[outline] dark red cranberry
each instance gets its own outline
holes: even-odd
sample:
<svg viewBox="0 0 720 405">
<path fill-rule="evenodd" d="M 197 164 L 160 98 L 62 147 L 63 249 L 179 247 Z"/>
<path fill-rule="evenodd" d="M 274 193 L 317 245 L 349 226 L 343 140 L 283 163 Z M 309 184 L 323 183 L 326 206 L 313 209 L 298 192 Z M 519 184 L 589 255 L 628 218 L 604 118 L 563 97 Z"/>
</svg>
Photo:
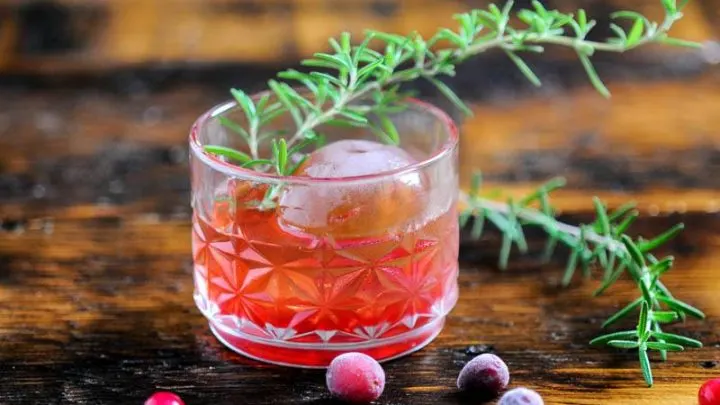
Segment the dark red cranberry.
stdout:
<svg viewBox="0 0 720 405">
<path fill-rule="evenodd" d="M 150 397 L 146 401 L 144 405 L 185 405 L 181 398 L 175 394 L 170 392 L 156 392 Z"/>
<path fill-rule="evenodd" d="M 331 363 L 327 371 L 326 378 L 327 387 L 332 394 L 336 397 L 347 402 L 358 404 L 364 404 L 369 403 L 379 398 L 384 389 L 385 381 L 385 375 L 383 370 L 379 363 L 371 357 L 361 353 L 346 353 L 335 358 Z"/>
<path fill-rule="evenodd" d="M 508 392 L 503 395 L 497 405 L 544 405 L 544 402 L 541 396 L 536 392 L 532 390 L 525 388 L 516 388 Z"/>
<path fill-rule="evenodd" d="M 497 355 L 486 353 L 476 357 L 466 364 L 460 373 L 457 380 L 457 385 L 460 390 L 467 391 L 476 391 L 488 394 L 496 394 L 507 387 L 509 380 L 509 373 L 507 365 Z"/>
<path fill-rule="evenodd" d="M 720 378 L 716 378 L 706 381 L 701 387 L 699 391 L 698 397 L 700 405 L 720 405 Z"/>
</svg>

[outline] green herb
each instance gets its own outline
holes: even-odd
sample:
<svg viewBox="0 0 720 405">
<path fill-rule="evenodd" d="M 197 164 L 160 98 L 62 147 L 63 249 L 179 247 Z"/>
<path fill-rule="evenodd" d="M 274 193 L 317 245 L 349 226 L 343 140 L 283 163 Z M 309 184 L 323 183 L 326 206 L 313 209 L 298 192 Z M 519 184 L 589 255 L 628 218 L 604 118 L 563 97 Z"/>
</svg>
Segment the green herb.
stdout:
<svg viewBox="0 0 720 405">
<path fill-rule="evenodd" d="M 417 34 L 401 35 L 371 31 L 355 46 L 345 32 L 339 39 L 330 39 L 331 52 L 317 54 L 301 63 L 306 67 L 324 69 L 305 73 L 290 69 L 280 73 L 277 78 L 290 81 L 293 85 L 276 80 L 268 81 L 270 92 L 255 100 L 239 90 L 230 91 L 245 115 L 244 125 L 219 116 L 220 123 L 247 142 L 247 153 L 220 146 L 206 146 L 206 151 L 259 171 L 273 171 L 281 176 L 292 175 L 302 162 L 310 148 L 322 144 L 324 137 L 318 131 L 322 125 L 368 128 L 384 142 L 395 145 L 400 141 L 397 130 L 387 115 L 405 108 L 409 94 L 400 90 L 400 84 L 418 79 L 429 81 L 459 109 L 470 115 L 470 110 L 441 78 L 455 75 L 456 66 L 471 57 L 493 49 L 502 50 L 533 85 L 541 85 L 541 80 L 523 58 L 522 53 L 542 53 L 546 45 L 564 46 L 574 50 L 592 85 L 606 98 L 611 94 L 596 72 L 591 59 L 596 52 L 625 52 L 650 43 L 696 47 L 694 43 L 669 37 L 668 31 L 682 16 L 681 9 L 688 1 L 662 0 L 666 16 L 661 23 L 652 22 L 637 12 L 621 11 L 610 16 L 615 20 L 629 22 L 629 29 L 612 22 L 609 27 L 615 35 L 602 43 L 585 39 L 597 24 L 581 10 L 571 14 L 546 9 L 539 1 L 532 1 L 533 8 L 513 13 L 513 1 L 508 1 L 502 9 L 494 5 L 455 16 L 459 26 L 456 30 L 444 28 L 428 39 Z M 672 256 L 657 260 L 651 252 L 677 235 L 683 225 L 677 226 L 649 241 L 631 238 L 626 232 L 638 216 L 633 204 L 626 204 L 610 213 L 598 198 L 593 200 L 596 218 L 592 223 L 574 226 L 558 221 L 548 195 L 565 184 L 563 179 L 552 180 L 524 198 L 504 203 L 481 195 L 481 178 L 476 175 L 469 194 L 461 196 L 468 208 L 459 216 L 463 226 L 472 220 L 471 236 L 479 239 L 489 222 L 502 232 L 499 266 L 505 269 L 514 245 L 522 252 L 527 250 L 523 228 L 530 226 L 541 228 L 549 235 L 544 256 L 549 259 L 558 243 L 567 246 L 571 252 L 561 283 L 570 284 L 579 266 L 587 278 L 594 267 L 602 269 L 602 283 L 594 295 L 601 295 L 626 273 L 637 285 L 641 296 L 606 320 L 604 328 L 638 311 L 638 323 L 635 329 L 602 335 L 590 342 L 625 349 L 637 349 L 642 373 L 648 385 L 653 383 L 648 350 L 656 350 L 664 360 L 668 351 L 680 351 L 686 347 L 700 347 L 701 343 L 693 339 L 663 332 L 660 326 L 690 316 L 703 319 L 703 312 L 672 296 L 660 279 L 674 265 Z M 294 128 L 285 135 L 265 129 L 282 115 L 291 118 Z M 259 206 L 271 208 L 281 185 L 273 185 Z M 269 141 L 271 156 L 259 157 L 260 144 Z M 510 25 L 516 16 L 523 26 Z"/>
<path fill-rule="evenodd" d="M 250 160 L 246 165 L 262 171 L 272 170 L 281 175 L 287 175 L 288 166 L 279 163 L 275 147 L 272 155 L 263 159 L 258 155 L 260 144 L 272 135 L 263 129 L 281 116 L 291 116 L 295 130 L 286 140 L 288 149 L 302 143 L 307 147 L 323 139 L 316 129 L 323 125 L 359 127 L 368 127 L 382 140 L 391 144 L 399 143 L 397 131 L 386 115 L 402 108 L 409 94 L 400 91 L 400 84 L 418 79 L 427 80 L 463 112 L 471 114 L 470 108 L 439 78 L 454 75 L 456 66 L 473 56 L 495 49 L 504 51 L 531 83 L 539 86 L 541 81 L 522 57 L 522 53 L 543 53 L 545 45 L 565 46 L 575 51 L 593 86 L 606 98 L 611 95 L 594 68 L 591 57 L 597 52 L 625 52 L 652 42 L 691 46 L 695 44 L 671 38 L 667 35 L 674 22 L 683 16 L 675 0 L 662 0 L 666 14 L 662 23 L 656 23 L 635 12 L 625 11 L 614 13 L 612 19 L 632 21 L 628 32 L 613 22 L 610 27 L 616 35 L 604 42 L 590 41 L 586 39 L 597 23 L 582 10 L 572 14 L 547 9 L 538 1 L 532 1 L 533 9 L 524 9 L 515 14 L 523 26 L 511 26 L 513 1 L 508 1 L 502 9 L 492 4 L 485 10 L 478 9 L 454 16 L 460 26 L 455 30 L 444 28 L 431 37 L 425 38 L 418 34 L 400 35 L 369 30 L 357 45 L 352 45 L 350 34 L 344 32 L 339 39 L 330 39 L 331 52 L 320 52 L 301 62 L 305 67 L 325 69 L 305 73 L 292 69 L 278 73 L 278 78 L 289 81 L 293 85 L 273 79 L 268 82 L 269 92 L 256 101 L 238 89 L 232 89 L 231 94 L 245 114 L 245 125 L 241 125 L 224 116 L 219 121 L 246 142 Z M 238 153 L 208 145 L 206 152 L 236 160 Z M 293 149 L 294 154 L 303 154 L 307 148 Z M 379 117 L 380 125 L 371 122 L 370 116 Z M 271 160 L 273 164 L 265 164 L 265 160 Z"/>
<path fill-rule="evenodd" d="M 681 320 L 687 315 L 700 319 L 704 318 L 702 311 L 672 296 L 660 280 L 661 276 L 672 268 L 673 259 L 670 255 L 658 261 L 651 252 L 678 234 L 684 225 L 679 224 L 649 241 L 633 239 L 625 233 L 628 227 L 625 218 L 637 216 L 633 205 L 625 205 L 610 213 L 599 199 L 594 199 L 596 218 L 592 223 L 578 226 L 573 226 L 557 221 L 549 204 L 549 191 L 557 188 L 562 180 L 554 180 L 541 187 L 522 200 L 522 207 L 508 200 L 507 204 L 481 196 L 479 187 L 471 190 L 468 195 L 460 195 L 468 207 L 462 214 L 462 218 L 488 219 L 506 237 L 517 244 L 512 235 L 522 234 L 522 227 L 538 227 L 545 231 L 551 243 L 561 242 L 570 249 L 567 269 L 562 281 L 566 285 L 570 283 L 578 267 L 602 269 L 603 278 L 602 284 L 596 295 L 601 294 L 616 282 L 622 274 L 627 274 L 638 286 L 640 296 L 610 317 L 603 325 L 604 329 L 635 312 L 639 313 L 636 329 L 609 333 L 593 339 L 590 345 L 604 345 L 624 349 L 637 349 L 644 378 L 650 387 L 653 381 L 647 350 L 659 351 L 664 360 L 668 351 L 681 351 L 686 347 L 701 347 L 703 343 L 691 338 L 662 332 L 661 325 Z M 502 248 L 498 264 L 502 267 L 508 264 L 510 249 Z M 480 185 L 478 174 L 474 183 Z M 479 237 L 482 232 L 477 232 L 472 236 Z M 613 260 L 602 260 L 611 256 Z"/>
</svg>

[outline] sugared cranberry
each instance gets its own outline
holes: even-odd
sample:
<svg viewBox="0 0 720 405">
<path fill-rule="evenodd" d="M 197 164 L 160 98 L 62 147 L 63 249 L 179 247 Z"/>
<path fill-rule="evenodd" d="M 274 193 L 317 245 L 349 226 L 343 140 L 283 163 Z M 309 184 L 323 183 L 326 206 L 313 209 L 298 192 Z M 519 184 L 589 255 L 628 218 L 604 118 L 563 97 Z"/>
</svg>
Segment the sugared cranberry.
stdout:
<svg viewBox="0 0 720 405">
<path fill-rule="evenodd" d="M 720 405 L 720 378 L 719 378 L 709 380 L 702 385 L 699 391 L 698 397 L 700 405 Z"/>
<path fill-rule="evenodd" d="M 470 362 L 466 364 L 459 374 L 457 381 L 457 387 L 464 391 L 476 391 L 491 394 L 495 394 L 506 388 L 509 381 L 509 373 L 507 365 L 497 355 L 486 353 L 473 358 Z"/>
<path fill-rule="evenodd" d="M 541 396 L 536 392 L 532 390 L 525 388 L 516 388 L 510 391 L 509 391 L 503 395 L 497 405 L 544 405 L 544 402 Z"/>
<path fill-rule="evenodd" d="M 146 401 L 144 405 L 185 405 L 181 398 L 175 394 L 170 392 L 156 392 L 150 397 Z"/>
<path fill-rule="evenodd" d="M 346 353 L 335 358 L 331 363 L 327 371 L 326 378 L 327 387 L 334 396 L 344 401 L 359 404 L 364 404 L 369 403 L 379 398 L 383 391 L 385 383 L 385 375 L 383 370 L 379 363 L 371 357 L 360 353 Z"/>
</svg>

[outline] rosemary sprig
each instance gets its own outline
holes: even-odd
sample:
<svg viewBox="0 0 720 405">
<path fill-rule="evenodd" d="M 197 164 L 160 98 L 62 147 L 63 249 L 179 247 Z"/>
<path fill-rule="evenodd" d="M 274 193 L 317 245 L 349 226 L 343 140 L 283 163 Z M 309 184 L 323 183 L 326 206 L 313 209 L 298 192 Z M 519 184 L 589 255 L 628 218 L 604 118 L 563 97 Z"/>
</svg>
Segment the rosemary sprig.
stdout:
<svg viewBox="0 0 720 405">
<path fill-rule="evenodd" d="M 269 80 L 270 91 L 255 99 L 235 88 L 231 92 L 246 117 L 242 125 L 224 116 L 218 118 L 223 125 L 243 139 L 248 146 L 245 152 L 214 145 L 205 146 L 206 151 L 259 171 L 273 171 L 281 176 L 292 175 L 302 163 L 309 148 L 324 141 L 319 129 L 323 125 L 368 128 L 386 143 L 397 144 L 401 139 L 388 115 L 403 109 L 408 95 L 400 90 L 400 84 L 420 79 L 429 81 L 463 112 L 471 114 L 470 110 L 440 78 L 454 75 L 456 66 L 471 57 L 493 49 L 502 50 L 534 86 L 542 82 L 520 55 L 525 52 L 542 53 L 545 45 L 563 46 L 574 50 L 592 85 L 606 98 L 611 94 L 594 69 L 591 57 L 597 52 L 625 52 L 650 43 L 695 47 L 699 44 L 668 37 L 668 31 L 680 17 L 687 0 L 661 0 L 666 15 L 661 23 L 652 22 L 637 12 L 620 11 L 610 15 L 615 21 L 630 20 L 630 29 L 625 29 L 613 22 L 609 27 L 615 35 L 603 42 L 586 40 L 596 24 L 582 9 L 570 14 L 547 9 L 538 1 L 532 1 L 532 8 L 514 13 L 512 0 L 500 8 L 494 5 L 455 16 L 460 26 L 455 30 L 444 28 L 428 39 L 415 33 L 405 36 L 369 30 L 359 45 L 353 45 L 349 33 L 330 40 L 331 52 L 317 54 L 301 63 L 306 67 L 324 70 L 305 72 L 288 70 L 278 74 L 278 78 L 295 82 L 295 87 L 284 81 Z M 633 239 L 626 232 L 638 215 L 632 203 L 609 212 L 600 200 L 594 199 L 596 218 L 592 223 L 574 226 L 558 221 L 549 200 L 550 192 L 564 185 L 564 179 L 553 180 L 522 199 L 499 202 L 480 195 L 480 176 L 474 180 L 469 194 L 463 197 L 468 207 L 459 218 L 464 225 L 472 218 L 471 237 L 480 237 L 487 222 L 501 230 L 502 240 L 499 263 L 501 268 L 506 267 L 513 245 L 523 252 L 527 250 L 523 229 L 528 226 L 540 227 L 549 235 L 544 256 L 550 258 L 558 242 L 571 249 L 562 284 L 569 284 L 579 266 L 588 277 L 594 267 L 602 269 L 602 282 L 595 295 L 602 294 L 624 274 L 628 274 L 640 289 L 641 296 L 608 319 L 603 326 L 607 327 L 637 311 L 638 323 L 635 329 L 607 334 L 594 339 L 591 344 L 638 350 L 642 373 L 648 385 L 653 385 L 648 350 L 659 351 L 664 361 L 668 352 L 702 345 L 696 340 L 662 331 L 661 326 L 691 316 L 703 319 L 702 312 L 673 296 L 659 278 L 672 267 L 673 257 L 656 259 L 651 252 L 682 230 L 682 223 L 651 240 Z M 272 208 L 283 184 L 271 185 L 258 208 Z M 295 128 L 287 132 L 266 130 L 281 116 L 290 117 Z M 263 143 L 270 146 L 270 157 L 259 156 Z M 510 25 L 515 18 L 525 25 L 521 27 Z"/>
<path fill-rule="evenodd" d="M 700 319 L 704 318 L 702 311 L 674 297 L 661 281 L 661 276 L 672 268 L 674 259 L 671 255 L 658 260 L 651 252 L 676 236 L 683 228 L 683 224 L 676 225 L 651 240 L 634 239 L 626 234 L 629 224 L 638 215 L 632 204 L 625 205 L 610 213 L 599 199 L 594 199 L 596 215 L 594 222 L 577 226 L 568 225 L 557 220 L 549 200 L 549 193 L 565 185 L 563 179 L 553 179 L 516 203 L 511 200 L 504 203 L 482 197 L 480 192 L 481 178 L 479 174 L 474 177 L 469 195 L 460 195 L 467 207 L 461 214 L 461 224 L 467 225 L 471 217 L 473 222 L 470 231 L 473 237 L 479 238 L 483 231 L 477 229 L 487 222 L 491 223 L 504 235 L 498 266 L 505 269 L 511 252 L 508 244 L 515 244 L 521 252 L 527 249 L 523 235 L 523 228 L 528 226 L 539 227 L 549 236 L 545 252 L 548 259 L 558 242 L 568 246 L 570 253 L 561 284 L 568 285 L 579 267 L 586 269 L 602 268 L 602 285 L 595 291 L 596 296 L 602 294 L 625 273 L 638 285 L 641 296 L 613 315 L 602 325 L 604 329 L 635 312 L 639 312 L 636 329 L 605 334 L 592 340 L 590 345 L 604 345 L 624 349 L 637 349 L 643 375 L 648 386 L 652 386 L 653 380 L 647 350 L 659 351 L 664 361 L 668 351 L 682 351 L 686 347 L 702 347 L 702 343 L 694 339 L 661 331 L 661 326 L 690 316 Z"/>
<path fill-rule="evenodd" d="M 280 72 L 278 78 L 294 82 L 296 86 L 273 79 L 268 82 L 270 92 L 255 100 L 240 90 L 232 88 L 231 93 L 246 116 L 245 127 L 222 116 L 221 123 L 247 141 L 249 160 L 239 162 L 259 170 L 274 170 L 282 176 L 289 173 L 279 171 L 280 150 L 271 148 L 272 156 L 262 159 L 258 156 L 259 144 L 278 134 L 262 129 L 282 115 L 291 116 L 295 128 L 285 142 L 289 148 L 302 144 L 288 158 L 322 139 L 317 129 L 322 125 L 367 127 L 388 143 L 399 143 L 398 134 L 388 115 L 402 108 L 408 94 L 400 91 L 399 84 L 420 79 L 429 81 L 462 111 L 471 115 L 470 110 L 439 77 L 455 75 L 456 66 L 471 57 L 496 48 L 505 52 L 530 82 L 538 86 L 542 83 L 521 56 L 522 52 L 543 53 L 545 45 L 557 45 L 574 49 L 592 84 L 602 95 L 609 97 L 610 93 L 596 72 L 591 59 L 595 52 L 625 52 L 653 42 L 693 47 L 697 44 L 668 37 L 668 32 L 674 23 L 682 17 L 681 9 L 687 1 L 662 0 L 666 18 L 658 24 L 633 11 L 620 11 L 610 16 L 616 20 L 629 20 L 633 23 L 628 31 L 613 22 L 610 27 L 616 35 L 602 43 L 585 39 L 597 24 L 581 9 L 575 14 L 546 9 L 539 1 L 532 1 L 533 8 L 514 13 L 512 0 L 501 9 L 492 3 L 484 10 L 478 9 L 454 16 L 459 24 L 458 30 L 441 29 L 429 39 L 415 33 L 405 36 L 370 30 L 358 45 L 352 45 L 350 34 L 344 32 L 339 39 L 330 38 L 331 53 L 316 53 L 312 58 L 302 61 L 303 66 L 325 70 L 302 72 L 293 69 Z M 237 161 L 237 153 L 209 145 L 205 151 Z M 512 27 L 513 16 L 523 23 L 523 27 Z"/>
</svg>

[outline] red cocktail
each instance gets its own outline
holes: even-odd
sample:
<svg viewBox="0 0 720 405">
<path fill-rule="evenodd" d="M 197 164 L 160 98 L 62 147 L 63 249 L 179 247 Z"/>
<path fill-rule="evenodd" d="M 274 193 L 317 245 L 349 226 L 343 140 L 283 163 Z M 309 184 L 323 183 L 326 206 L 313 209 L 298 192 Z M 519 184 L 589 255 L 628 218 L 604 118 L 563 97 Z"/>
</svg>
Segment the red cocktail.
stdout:
<svg viewBox="0 0 720 405">
<path fill-rule="evenodd" d="M 328 143 L 311 154 L 292 176 L 282 178 L 237 167 L 202 151 L 202 144 L 232 143 L 232 135 L 216 122 L 218 115 L 233 113 L 233 103 L 218 107 L 198 120 L 190 137 L 193 180 L 193 249 L 196 304 L 208 319 L 215 335 L 228 347 L 247 356 L 272 363 L 306 367 L 325 367 L 336 355 L 350 351 L 364 352 L 382 361 L 420 349 L 441 331 L 445 317 L 457 301 L 458 231 L 456 208 L 457 180 L 457 134 L 448 116 L 434 108 L 415 101 L 410 108 L 392 117 L 402 138 L 399 146 L 382 145 L 363 132 L 327 127 Z"/>
</svg>

